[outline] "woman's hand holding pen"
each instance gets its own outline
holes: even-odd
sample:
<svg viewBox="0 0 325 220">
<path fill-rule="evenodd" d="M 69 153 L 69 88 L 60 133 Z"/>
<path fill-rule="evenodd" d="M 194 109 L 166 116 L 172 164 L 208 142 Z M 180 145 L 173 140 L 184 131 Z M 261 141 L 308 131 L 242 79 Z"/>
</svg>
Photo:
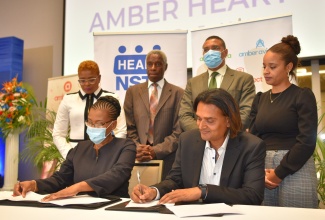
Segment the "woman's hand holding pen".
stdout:
<svg viewBox="0 0 325 220">
<path fill-rule="evenodd" d="M 142 184 L 137 184 L 133 189 L 132 193 L 131 194 L 131 198 L 134 202 L 138 203 L 142 203 L 149 202 L 155 199 L 157 194 L 156 189 L 152 188 L 149 187 Z"/>
<path fill-rule="evenodd" d="M 13 196 L 23 196 L 21 197 L 25 198 L 27 192 L 32 191 L 32 192 L 36 192 L 37 190 L 37 184 L 35 180 L 30 180 L 32 181 L 26 181 L 22 182 L 18 181 L 14 186 L 13 192 Z"/>
</svg>

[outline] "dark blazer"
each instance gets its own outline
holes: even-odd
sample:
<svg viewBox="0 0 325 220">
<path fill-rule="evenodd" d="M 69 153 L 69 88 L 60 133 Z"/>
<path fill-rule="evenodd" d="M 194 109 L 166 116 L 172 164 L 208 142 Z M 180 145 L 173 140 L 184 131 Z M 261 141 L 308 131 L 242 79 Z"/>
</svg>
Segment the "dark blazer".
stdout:
<svg viewBox="0 0 325 220">
<path fill-rule="evenodd" d="M 214 185 L 208 185 L 206 203 L 213 203 L 242 204 L 258 205 L 262 202 L 264 194 L 264 161 L 266 153 L 265 144 L 261 139 L 246 132 L 240 132 L 236 138 L 229 138 L 221 173 L 220 186 Z M 183 188 L 189 188 L 198 186 L 200 177 L 201 168 L 206 142 L 202 140 L 198 129 L 181 133 L 179 140 L 179 146 L 176 153 L 176 157 L 172 169 L 166 179 L 155 186 L 159 191 L 161 197 L 172 190 Z"/>
<path fill-rule="evenodd" d="M 114 138 L 113 140 L 99 149 L 98 156 L 93 148 L 94 144 L 89 140 L 79 142 L 76 147 L 70 150 L 65 161 L 61 165 L 60 170 L 56 172 L 49 178 L 36 180 L 38 189 L 38 193 L 43 194 L 53 193 L 80 182 L 84 181 L 93 189 L 97 196 L 101 197 L 105 197 L 109 195 L 114 195 L 122 197 L 128 197 L 128 191 L 129 181 L 134 164 L 136 153 L 136 146 L 132 140 L 121 138 Z"/>
<path fill-rule="evenodd" d="M 239 106 L 242 124 L 244 129 L 248 128 L 249 124 L 249 117 L 251 106 L 255 96 L 255 86 L 253 77 L 249 74 L 244 72 L 237 71 L 227 67 L 227 69 L 221 84 L 220 88 L 224 89 L 230 93 L 235 100 Z M 208 89 L 208 84 L 209 76 L 208 71 L 199 75 L 188 80 L 184 94 L 184 95 L 181 101 L 181 105 L 179 115 L 181 128 L 185 131 L 197 128 L 196 120 L 196 116 L 193 109 L 193 105 L 194 101 L 198 94 Z"/>
<path fill-rule="evenodd" d="M 154 123 L 154 141 L 153 146 L 158 160 L 164 160 L 163 173 L 163 179 L 165 178 L 171 168 L 174 161 L 176 151 L 178 144 L 178 138 L 181 132 L 178 118 L 179 106 L 180 101 L 183 95 L 184 90 L 176 86 L 169 83 L 166 80 L 158 103 L 157 112 Z M 124 109 L 126 117 L 127 129 L 127 137 L 132 139 L 137 143 L 146 144 L 149 127 L 150 118 L 149 101 L 148 82 L 145 82 L 129 87 L 126 93 L 124 104 Z"/>
</svg>

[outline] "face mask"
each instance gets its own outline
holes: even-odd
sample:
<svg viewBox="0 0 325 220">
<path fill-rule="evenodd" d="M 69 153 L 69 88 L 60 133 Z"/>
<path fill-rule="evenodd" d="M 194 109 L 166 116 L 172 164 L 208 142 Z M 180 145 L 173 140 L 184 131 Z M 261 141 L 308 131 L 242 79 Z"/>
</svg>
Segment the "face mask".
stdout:
<svg viewBox="0 0 325 220">
<path fill-rule="evenodd" d="M 204 54 L 203 58 L 206 65 L 210 68 L 215 68 L 217 67 L 222 63 L 223 59 L 221 57 L 221 53 L 220 51 L 210 50 Z"/>
<path fill-rule="evenodd" d="M 91 141 L 96 144 L 100 144 L 110 133 L 107 136 L 106 134 L 106 130 L 113 122 L 113 121 L 105 128 L 100 128 L 88 127 L 87 125 L 87 129 L 86 131 Z"/>
</svg>

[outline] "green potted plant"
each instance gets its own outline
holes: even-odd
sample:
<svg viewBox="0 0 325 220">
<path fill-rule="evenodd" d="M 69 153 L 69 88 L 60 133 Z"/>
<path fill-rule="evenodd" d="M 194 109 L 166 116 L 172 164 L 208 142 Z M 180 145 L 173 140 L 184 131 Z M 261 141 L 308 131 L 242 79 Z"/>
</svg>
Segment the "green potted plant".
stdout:
<svg viewBox="0 0 325 220">
<path fill-rule="evenodd" d="M 316 148 L 314 152 L 314 157 L 316 168 L 317 175 L 318 179 L 318 184 L 317 188 L 320 204 L 319 206 L 322 208 L 325 208 L 325 144 L 324 140 L 321 139 L 320 134 L 324 129 L 324 126 L 318 133 L 316 144 Z M 325 115 L 325 113 L 324 113 L 320 116 L 318 124 L 320 124 L 322 121 Z"/>
<path fill-rule="evenodd" d="M 40 103 L 40 105 L 33 109 L 33 119 L 26 133 L 25 145 L 25 149 L 21 153 L 20 158 L 24 161 L 30 161 L 37 167 L 42 170 L 45 162 L 53 161 L 53 164 L 55 164 L 49 172 L 52 172 L 59 167 L 64 160 L 53 141 L 52 134 L 53 127 L 55 122 L 56 112 L 46 109 L 46 103 L 44 107 Z"/>
</svg>

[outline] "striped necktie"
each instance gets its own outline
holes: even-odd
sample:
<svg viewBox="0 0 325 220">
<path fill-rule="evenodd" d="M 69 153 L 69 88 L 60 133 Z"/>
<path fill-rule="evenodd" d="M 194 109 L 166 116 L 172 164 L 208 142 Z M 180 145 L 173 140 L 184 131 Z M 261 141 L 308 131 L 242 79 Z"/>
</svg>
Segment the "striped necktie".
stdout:
<svg viewBox="0 0 325 220">
<path fill-rule="evenodd" d="M 217 85 L 216 76 L 220 73 L 216 72 L 212 72 L 210 81 L 209 85 L 209 89 L 217 88 Z"/>
<path fill-rule="evenodd" d="M 151 145 L 152 144 L 154 143 L 154 121 L 156 114 L 156 112 L 158 104 L 158 96 L 157 83 L 154 83 L 152 84 L 153 88 L 150 98 L 149 102 L 150 108 L 150 121 L 148 135 L 148 141 Z"/>
</svg>

